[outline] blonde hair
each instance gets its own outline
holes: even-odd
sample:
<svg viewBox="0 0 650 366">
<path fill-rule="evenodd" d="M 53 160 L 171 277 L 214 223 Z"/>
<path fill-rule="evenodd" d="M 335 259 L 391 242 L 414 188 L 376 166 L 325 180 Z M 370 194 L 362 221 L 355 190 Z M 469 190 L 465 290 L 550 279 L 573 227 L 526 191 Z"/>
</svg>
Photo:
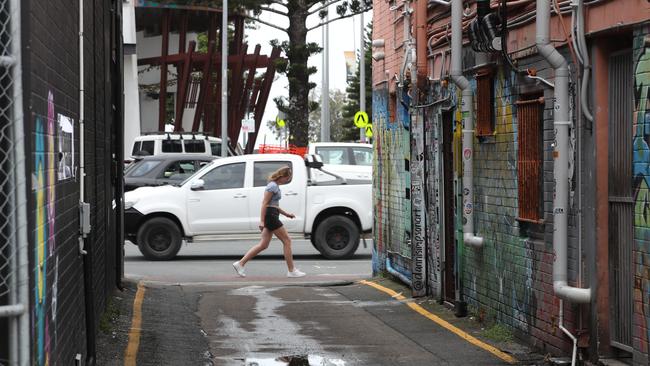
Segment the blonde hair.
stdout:
<svg viewBox="0 0 650 366">
<path fill-rule="evenodd" d="M 283 177 L 290 177 L 292 174 L 291 168 L 289 166 L 285 166 L 278 169 L 269 176 L 269 181 L 275 181 Z"/>
</svg>

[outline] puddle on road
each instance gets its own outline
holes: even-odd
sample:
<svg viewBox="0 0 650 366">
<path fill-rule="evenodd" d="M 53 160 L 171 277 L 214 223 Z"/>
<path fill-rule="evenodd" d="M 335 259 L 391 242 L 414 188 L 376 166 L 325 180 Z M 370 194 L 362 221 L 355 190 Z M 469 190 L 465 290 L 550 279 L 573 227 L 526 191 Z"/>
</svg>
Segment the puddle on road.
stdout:
<svg viewBox="0 0 650 366">
<path fill-rule="evenodd" d="M 312 355 L 305 356 L 285 356 L 274 358 L 247 358 L 243 361 L 245 366 L 345 366 L 345 361 L 338 359 L 328 359 L 320 356 Z"/>
</svg>

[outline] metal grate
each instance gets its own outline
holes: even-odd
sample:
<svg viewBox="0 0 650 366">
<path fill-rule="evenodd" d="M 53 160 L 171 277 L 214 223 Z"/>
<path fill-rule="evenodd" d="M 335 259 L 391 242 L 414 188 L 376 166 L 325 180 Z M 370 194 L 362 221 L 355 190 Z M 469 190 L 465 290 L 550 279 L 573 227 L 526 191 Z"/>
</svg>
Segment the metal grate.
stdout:
<svg viewBox="0 0 650 366">
<path fill-rule="evenodd" d="M 476 74 L 477 90 L 476 136 L 488 136 L 494 134 L 494 120 L 493 97 L 493 79 L 491 69 L 485 69 Z"/>
<path fill-rule="evenodd" d="M 632 288 L 634 280 L 632 269 L 632 254 L 634 239 L 634 199 L 632 165 L 632 150 L 629 145 L 633 140 L 632 124 L 634 107 L 633 82 L 633 64 L 631 52 L 626 52 L 611 56 L 610 63 L 609 104 L 610 108 L 609 147 L 609 205 L 610 209 L 609 232 L 609 250 L 611 325 L 611 345 L 632 352 L 632 323 L 633 303 Z"/>
<path fill-rule="evenodd" d="M 519 219 L 525 221 L 539 222 L 541 215 L 541 168 L 542 160 L 541 121 L 541 111 L 544 101 L 542 97 L 531 99 L 516 102 L 517 108 L 518 134 L 518 191 Z"/>
<path fill-rule="evenodd" d="M 0 365 L 28 364 L 29 360 L 29 318 L 26 313 L 29 299 L 28 295 L 27 244 L 26 213 L 24 136 L 22 116 L 22 96 L 20 70 L 20 0 L 0 0 L 0 224 L 0 317 L 4 317 L 0 323 L 0 350 L 8 350 L 6 358 L 0 358 Z"/>
</svg>

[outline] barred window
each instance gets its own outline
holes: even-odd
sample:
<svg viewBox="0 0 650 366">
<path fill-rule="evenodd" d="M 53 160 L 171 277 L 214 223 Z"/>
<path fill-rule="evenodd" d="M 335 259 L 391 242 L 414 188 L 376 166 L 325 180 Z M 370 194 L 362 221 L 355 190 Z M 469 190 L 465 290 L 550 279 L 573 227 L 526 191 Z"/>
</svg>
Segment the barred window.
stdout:
<svg viewBox="0 0 650 366">
<path fill-rule="evenodd" d="M 493 74 L 491 68 L 483 68 L 477 72 L 476 76 L 477 88 L 477 102 L 476 125 L 476 136 L 488 136 L 493 134 L 495 127 L 493 101 Z"/>
<path fill-rule="evenodd" d="M 542 173 L 543 143 L 542 139 L 544 99 L 539 94 L 517 102 L 518 140 L 518 188 L 519 220 L 540 223 L 542 216 Z"/>
</svg>

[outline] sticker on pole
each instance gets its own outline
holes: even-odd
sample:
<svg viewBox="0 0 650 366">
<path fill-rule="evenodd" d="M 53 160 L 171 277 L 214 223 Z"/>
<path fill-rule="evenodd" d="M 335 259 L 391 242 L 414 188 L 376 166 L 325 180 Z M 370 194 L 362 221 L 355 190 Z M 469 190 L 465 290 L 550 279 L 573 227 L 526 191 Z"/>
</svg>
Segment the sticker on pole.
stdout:
<svg viewBox="0 0 650 366">
<path fill-rule="evenodd" d="M 365 136 L 369 138 L 372 138 L 373 136 L 373 129 L 372 124 L 367 124 L 365 127 Z"/>
<path fill-rule="evenodd" d="M 365 128 L 368 124 L 369 119 L 367 113 L 362 111 L 359 111 L 355 114 L 354 119 L 354 123 L 356 127 L 361 128 Z"/>
</svg>

